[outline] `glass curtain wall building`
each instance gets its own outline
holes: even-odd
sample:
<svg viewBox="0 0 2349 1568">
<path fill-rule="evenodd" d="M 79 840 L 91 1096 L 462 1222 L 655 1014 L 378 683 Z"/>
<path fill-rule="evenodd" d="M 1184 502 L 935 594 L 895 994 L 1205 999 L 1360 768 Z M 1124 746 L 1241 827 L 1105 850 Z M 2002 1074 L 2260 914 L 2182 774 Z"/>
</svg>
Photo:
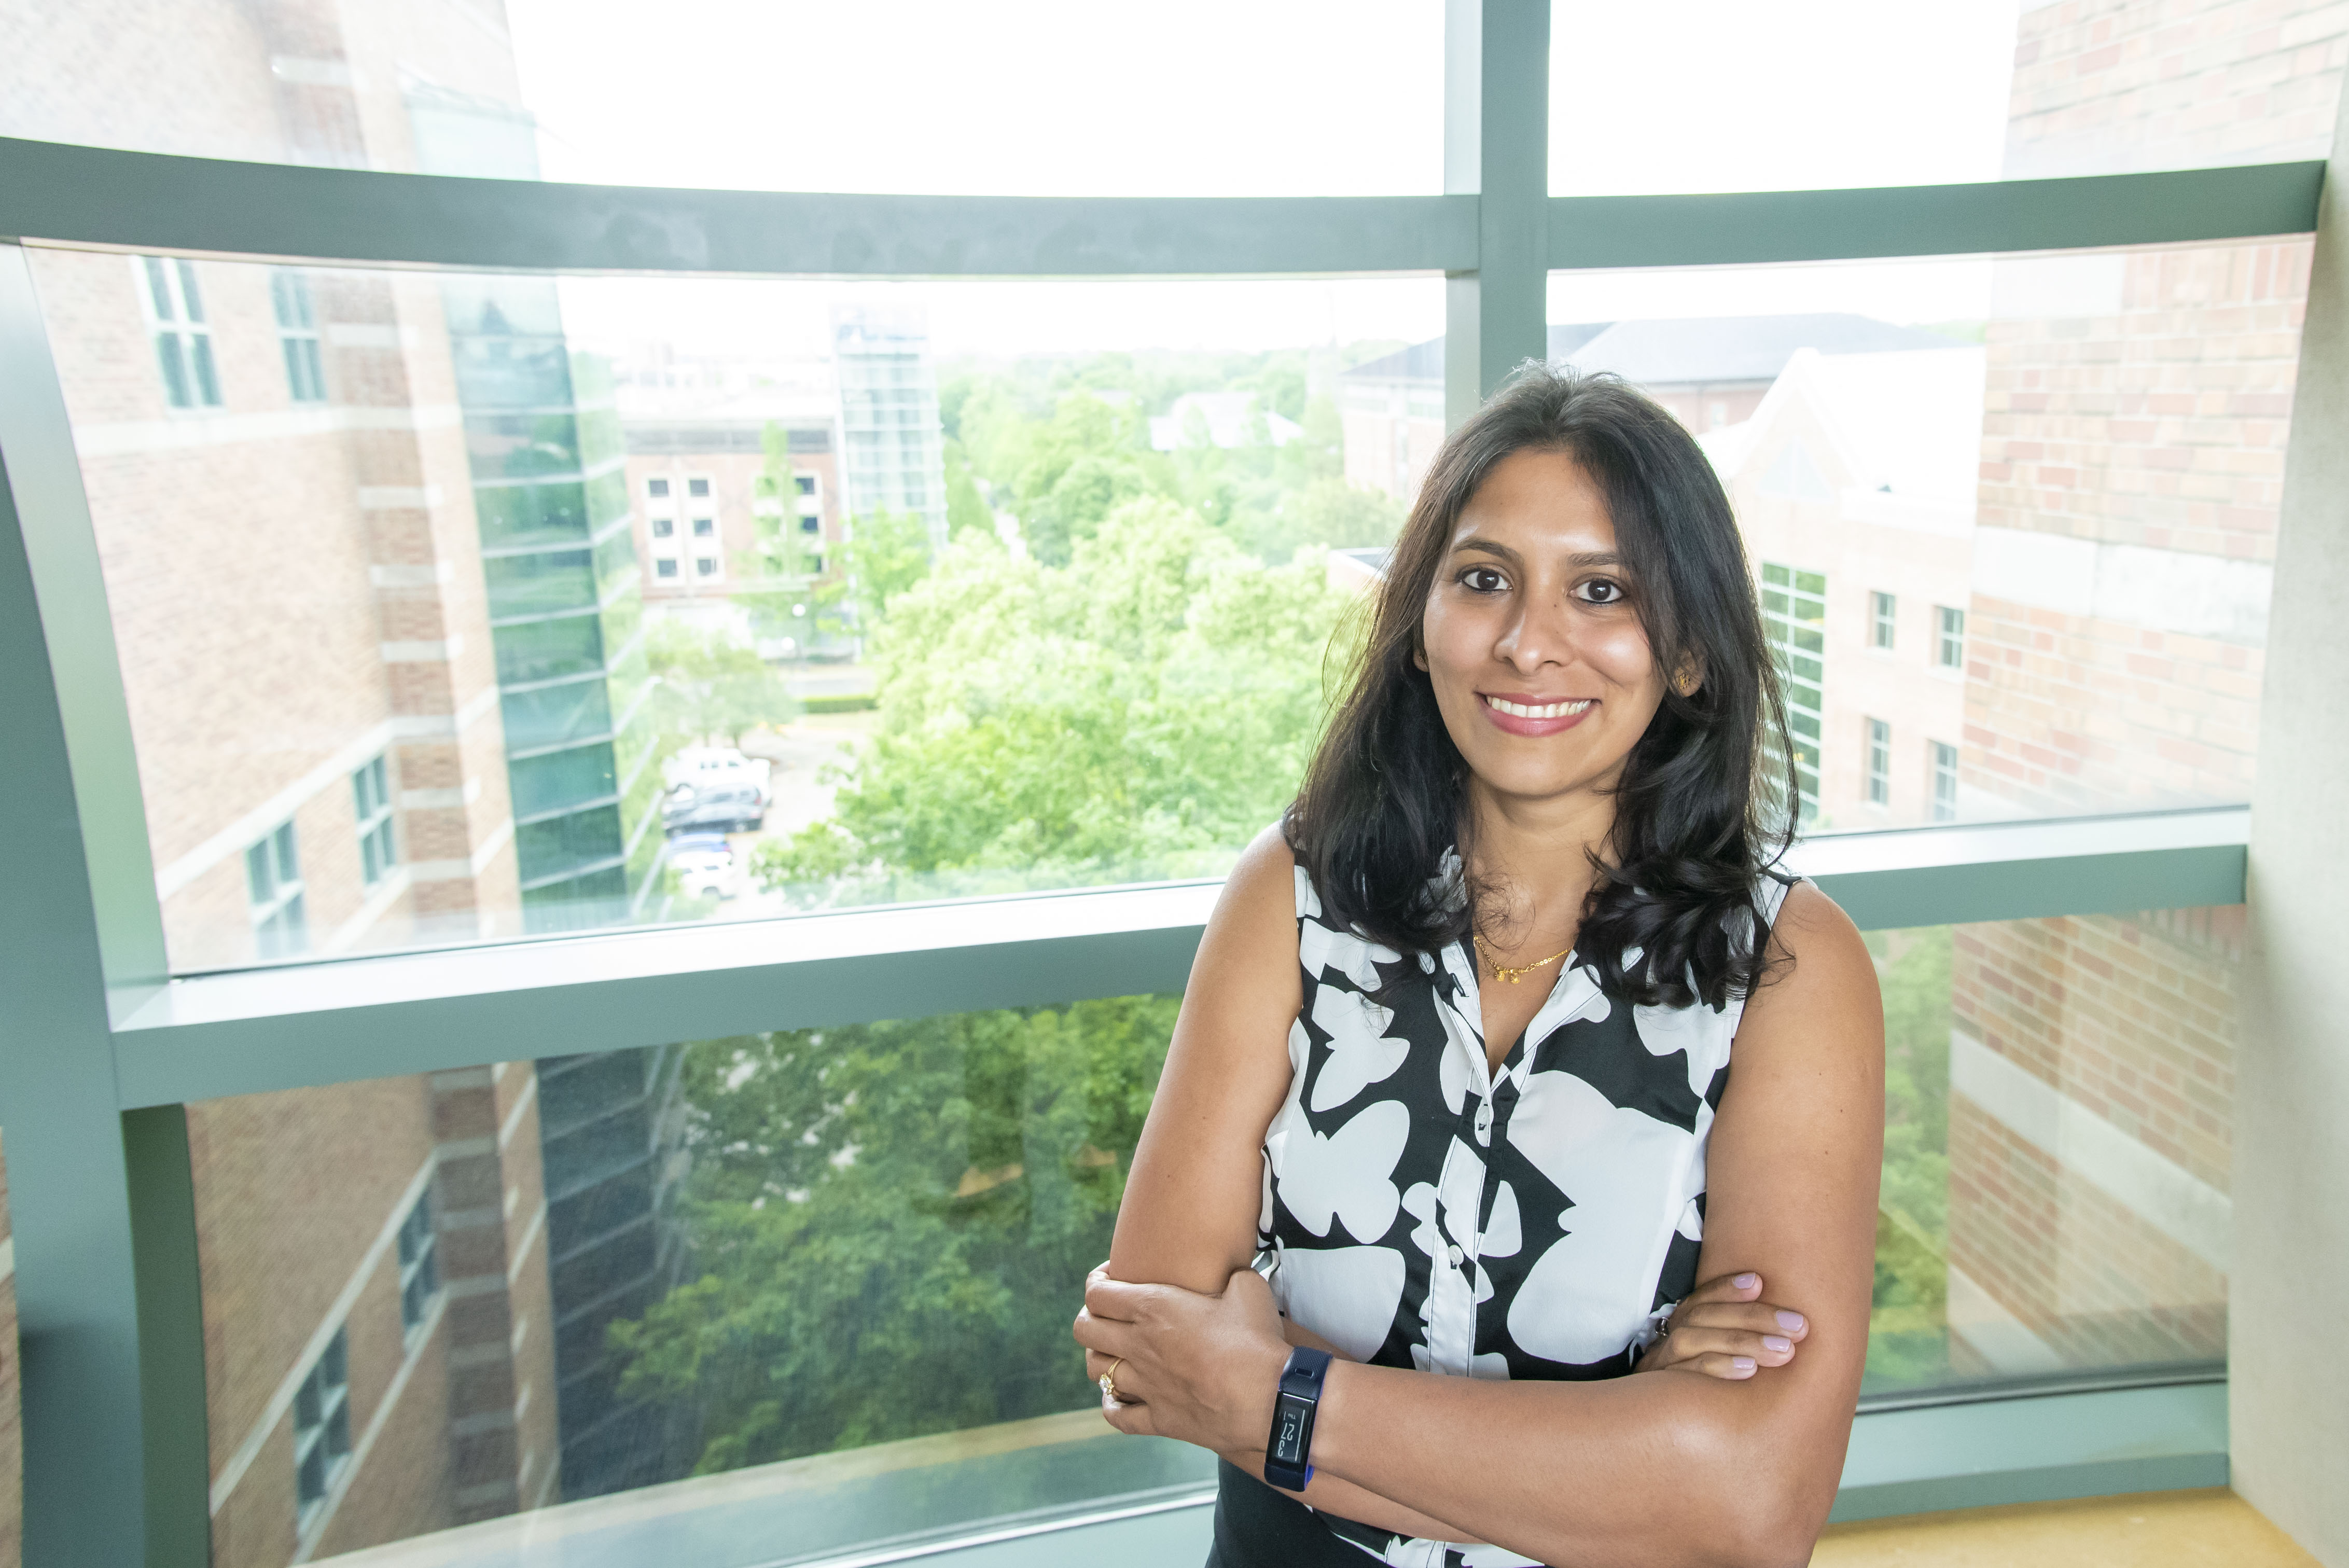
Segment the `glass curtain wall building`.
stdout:
<svg viewBox="0 0 2349 1568">
<path fill-rule="evenodd" d="M 1103 1435 L 1065 1332 L 1079 1281 L 1102 1253 L 1216 874 L 1286 801 L 1319 719 L 1320 662 L 1444 430 L 1531 356 L 1625 374 L 1696 431 L 1734 502 L 1796 712 L 1806 836 L 1794 854 L 1866 930 L 1887 1000 L 1889 1135 L 1866 1387 L 1837 1517 L 2226 1480 L 2230 1291 L 2264 1255 L 2236 1217 L 2255 944 L 2242 905 L 2253 773 L 2305 743 L 2260 713 L 2293 423 L 2321 177 L 2349 34 L 2313 17 L 2288 47 L 2216 2 L 2194 11 L 2199 56 L 2141 67 L 2161 20 L 2144 0 L 2025 11 L 1988 79 L 2002 155 L 1951 183 L 1697 195 L 1614 193 L 1588 161 L 1604 154 L 1663 191 L 1732 188 L 1630 146 L 1541 157 L 1589 16 L 1509 0 L 1327 8 L 1272 57 L 1352 71 L 1265 83 L 1342 120 L 1371 71 L 1397 103 L 1440 104 L 1428 156 L 1326 191 L 1266 187 L 1257 148 L 1203 151 L 1194 194 L 1118 196 L 1006 159 L 1005 196 L 804 195 L 827 164 L 715 185 L 647 130 L 633 187 L 541 178 L 600 131 L 550 120 L 581 33 L 475 7 L 133 1 L 93 15 L 0 10 L 0 459 L 21 570 L 0 560 L 12 736 L 1 778 L 40 823 L 8 898 L 0 1096 L 23 1325 L 26 1561 L 174 1563 L 632 1562 L 685 1541 L 712 1567 L 1019 1541 L 1043 1560 L 1203 1543 L 1204 1456 Z M 886 649 L 803 710 L 768 652 L 803 614 Z M 824 551 L 776 603 L 722 556 L 794 514 Z M 81 68 L 102 37 L 155 40 L 150 93 L 99 94 Z M 689 617 L 642 595 L 636 552 L 716 565 Z M 2161 93 L 2234 95 L 2225 133 L 2180 130 Z M 1176 324 L 1254 312 L 1272 325 L 1185 348 Z M 845 8 L 811 7 L 795 27 L 871 27 Z M 731 811 L 697 824 L 678 781 Z"/>
<path fill-rule="evenodd" d="M 838 383 L 849 509 L 853 516 L 901 512 L 920 518 L 934 548 L 945 545 L 947 529 L 937 390 L 929 358 L 926 323 L 918 312 L 870 305 L 836 308 L 832 318 L 833 358 Z"/>
</svg>

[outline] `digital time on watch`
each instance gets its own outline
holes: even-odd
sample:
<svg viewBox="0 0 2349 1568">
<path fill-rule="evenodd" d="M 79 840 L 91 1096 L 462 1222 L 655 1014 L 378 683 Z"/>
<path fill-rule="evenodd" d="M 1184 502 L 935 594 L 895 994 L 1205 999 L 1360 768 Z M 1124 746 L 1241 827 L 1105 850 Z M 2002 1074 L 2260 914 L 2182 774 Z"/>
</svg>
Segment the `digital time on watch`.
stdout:
<svg viewBox="0 0 2349 1568">
<path fill-rule="evenodd" d="M 1268 1483 L 1294 1491 L 1303 1491 L 1312 1475 L 1309 1456 L 1317 1407 L 1331 1357 L 1327 1352 L 1299 1346 L 1291 1349 L 1280 1377 L 1262 1476 Z"/>
</svg>

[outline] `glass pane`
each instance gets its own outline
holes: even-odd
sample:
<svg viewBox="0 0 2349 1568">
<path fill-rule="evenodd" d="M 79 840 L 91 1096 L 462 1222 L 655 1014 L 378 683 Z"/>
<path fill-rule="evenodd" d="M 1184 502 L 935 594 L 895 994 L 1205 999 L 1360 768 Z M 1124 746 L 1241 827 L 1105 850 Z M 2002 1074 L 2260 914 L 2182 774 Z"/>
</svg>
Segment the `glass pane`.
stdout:
<svg viewBox="0 0 2349 1568">
<path fill-rule="evenodd" d="M 533 1558 L 583 1565 L 689 1558 L 701 1568 L 771 1563 L 1012 1515 L 1211 1484 L 1213 1458 L 1172 1443 L 1119 1438 L 1105 1428 L 1068 1328 L 1086 1271 L 1105 1258 L 1118 1198 L 1173 1025 L 1175 999 L 1148 996 L 815 1031 L 782 1032 L 205 1102 L 189 1107 L 206 1320 L 216 1564 L 264 1568 L 564 1504 L 560 1523 L 533 1536 Z M 492 1530 L 432 1543 L 434 1563 L 511 1563 L 521 1538 Z M 321 1504 L 303 1516 L 296 1419 L 317 1421 Z M 281 1391 L 325 1354 L 340 1357 L 290 1411 Z M 419 1213 L 435 1269 L 401 1281 Z M 347 1385 L 341 1425 L 316 1400 Z M 721 1490 L 686 1478 L 732 1472 Z"/>
<path fill-rule="evenodd" d="M 1084 1272 L 1104 1256 L 1123 1179 L 1173 1028 L 1176 999 L 1148 996 L 810 1031 L 786 1031 L 208 1102 L 190 1106 L 209 1356 L 216 1563 L 235 1568 L 319 1556 L 561 1504 L 561 1516 L 434 1542 L 435 1564 L 506 1564 L 520 1546 L 581 1566 L 636 1561 L 688 1538 L 704 1568 L 777 1562 L 1206 1484 L 1212 1462 L 1180 1445 L 1109 1438 L 1066 1333 Z M 1873 932 L 1887 1013 L 1889 1120 L 1866 1392 L 1869 1398 L 2129 1370 L 2192 1376 L 2223 1355 L 2239 908 Z M 274 1394 L 323 1351 L 347 1386 L 348 1482 L 297 1532 L 293 1417 Z M 401 1226 L 427 1213 L 437 1269 L 402 1303 Z"/>
<path fill-rule="evenodd" d="M 1059 195 L 1342 195 L 1436 192 L 1442 183 L 1443 0 L 1196 0 L 1178 15 L 1081 0 L 859 5 L 820 0 L 728 0 L 666 8 L 634 0 L 515 0 L 492 7 L 359 0 L 330 8 L 254 9 L 237 0 L 179 0 L 127 28 L 88 6 L 16 5 L 0 12 L 0 135 L 233 159 L 419 172 L 693 187 Z"/>
<path fill-rule="evenodd" d="M 1869 934 L 1885 994 L 1888 1047 L 1888 1131 L 1866 1395 L 2119 1368 L 2213 1363 L 2224 1357 L 2235 1031 L 2233 1000 L 2240 970 L 2243 909 L 2228 908 L 1984 924 Z"/>
<path fill-rule="evenodd" d="M 1610 5 L 1597 0 L 1553 0 L 1549 182 L 1553 195 L 1806 189 L 2087 175 L 2325 158 L 2329 153 L 2349 23 L 2338 11 L 2305 5 L 2262 10 L 2229 0 L 2089 0 L 2084 4 L 1976 0 L 1938 5 L 1883 5 L 1872 0 L 1805 0 L 1776 7 L 1704 0 L 1668 6 Z"/>
<path fill-rule="evenodd" d="M 1552 275 L 1554 358 L 1637 381 L 1700 433 L 1739 515 L 1805 747 L 1816 743 L 1816 832 L 2243 803 L 2249 798 L 2278 511 L 2311 247 L 2293 241 L 1960 260 Z M 1870 716 L 1889 726 L 1887 798 L 1871 797 L 1863 735 Z M 1958 753 L 1954 795 L 1937 790 L 1936 747 Z M 1879 641 L 1876 595 L 1889 601 L 1891 634 Z"/>
<path fill-rule="evenodd" d="M 226 408 L 181 413 L 143 351 L 139 265 L 124 257 L 41 249 L 34 262 L 79 446 L 122 661 L 171 957 L 178 970 L 636 922 L 776 915 L 819 906 L 1215 874 L 1287 804 L 1319 711 L 1322 641 L 1367 575 L 1331 550 L 1377 550 L 1401 522 L 1401 501 L 1350 472 L 1340 375 L 1441 327 L 1440 281 L 924 285 L 608 280 L 305 271 L 330 401 L 297 406 L 282 369 L 274 267 L 197 260 Z M 348 779 L 387 753 L 398 865 L 371 886 Z M 264 903 L 299 877 L 307 943 L 263 931 Z M 672 576 L 678 539 L 652 532 L 652 506 L 711 526 Z M 285 824 L 288 855 L 274 867 L 262 843 Z"/>
</svg>

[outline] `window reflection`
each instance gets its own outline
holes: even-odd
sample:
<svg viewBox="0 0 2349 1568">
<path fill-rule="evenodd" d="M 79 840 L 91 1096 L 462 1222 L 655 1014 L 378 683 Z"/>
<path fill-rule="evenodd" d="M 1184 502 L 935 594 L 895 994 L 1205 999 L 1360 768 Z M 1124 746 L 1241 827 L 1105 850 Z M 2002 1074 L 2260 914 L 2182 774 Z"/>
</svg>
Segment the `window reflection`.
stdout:
<svg viewBox="0 0 2349 1568">
<path fill-rule="evenodd" d="M 325 1555 L 561 1503 L 578 1551 L 626 1552 L 636 1532 L 688 1512 L 718 1568 L 1204 1480 L 1211 1467 L 1192 1450 L 1107 1437 L 1065 1332 L 1084 1272 L 1101 1259 L 1178 1007 L 1174 997 L 1133 998 L 815 1030 L 782 1031 L 207 1103 L 190 1107 L 207 1324 L 217 1561 L 228 1568 L 285 1563 L 300 1539 Z M 1888 1127 L 1865 1397 L 1881 1399 L 2083 1374 L 2196 1376 L 2224 1352 L 2235 981 L 2242 911 L 2207 909 L 1870 933 L 1887 1016 Z M 295 1484 L 313 1453 L 326 1455 L 325 1504 Z M 347 1443 L 326 1425 L 329 1386 L 347 1387 Z M 520 1537 L 466 1537 L 485 1566 Z M 677 1484 L 726 1473 L 722 1493 Z"/>
</svg>

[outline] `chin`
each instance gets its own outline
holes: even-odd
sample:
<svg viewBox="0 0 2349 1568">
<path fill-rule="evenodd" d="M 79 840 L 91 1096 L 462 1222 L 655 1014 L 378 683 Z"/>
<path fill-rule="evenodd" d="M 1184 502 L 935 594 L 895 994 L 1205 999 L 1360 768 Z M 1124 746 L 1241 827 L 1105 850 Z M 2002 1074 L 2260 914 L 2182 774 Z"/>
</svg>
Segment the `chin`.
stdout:
<svg viewBox="0 0 2349 1568">
<path fill-rule="evenodd" d="M 1592 776 L 1583 768 L 1552 763 L 1529 766 L 1521 759 L 1484 766 L 1473 756 L 1468 761 L 1472 774 L 1484 787 L 1496 794 L 1522 800 L 1543 800 L 1573 794 L 1589 784 Z"/>
</svg>

